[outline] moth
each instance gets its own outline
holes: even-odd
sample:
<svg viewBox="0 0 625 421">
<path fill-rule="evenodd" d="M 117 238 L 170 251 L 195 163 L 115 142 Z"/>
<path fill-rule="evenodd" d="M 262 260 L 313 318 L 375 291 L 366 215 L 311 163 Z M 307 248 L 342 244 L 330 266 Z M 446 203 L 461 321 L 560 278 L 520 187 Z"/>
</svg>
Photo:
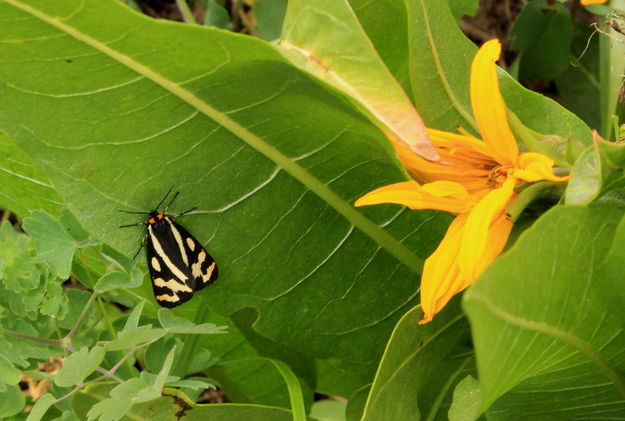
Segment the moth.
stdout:
<svg viewBox="0 0 625 421">
<path fill-rule="evenodd" d="M 138 255 L 143 245 L 147 243 L 147 261 L 155 298 L 159 305 L 170 308 L 180 305 L 191 299 L 194 293 L 213 283 L 218 278 L 218 269 L 215 260 L 209 255 L 201 244 L 185 229 L 173 220 L 192 211 L 196 208 L 174 215 L 168 215 L 167 212 L 180 192 L 175 193 L 167 206 L 161 212 L 157 211 L 172 191 L 173 186 L 153 211 L 147 212 L 136 212 L 122 211 L 126 213 L 148 215 L 148 219 L 137 223 L 119 226 L 122 228 L 143 225 L 147 227 L 139 248 L 133 259 Z"/>
</svg>

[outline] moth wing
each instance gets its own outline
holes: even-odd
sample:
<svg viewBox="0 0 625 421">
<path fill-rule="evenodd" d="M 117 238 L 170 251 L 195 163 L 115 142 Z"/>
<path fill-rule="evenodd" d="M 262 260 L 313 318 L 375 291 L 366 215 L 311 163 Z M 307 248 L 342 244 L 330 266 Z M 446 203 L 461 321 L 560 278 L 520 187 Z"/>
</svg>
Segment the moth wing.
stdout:
<svg viewBox="0 0 625 421">
<path fill-rule="evenodd" d="M 196 282 L 189 266 L 184 261 L 180 251 L 180 245 L 166 222 L 164 221 L 156 226 L 151 228 L 148 233 L 147 250 L 147 258 L 154 295 L 160 306 L 171 308 L 180 305 L 191 299 L 194 291 Z"/>
<path fill-rule="evenodd" d="M 194 291 L 198 291 L 213 283 L 218 278 L 218 270 L 216 262 L 205 249 L 191 234 L 178 224 L 171 221 L 181 234 L 188 259 L 190 272 L 195 282 L 195 286 Z"/>
</svg>

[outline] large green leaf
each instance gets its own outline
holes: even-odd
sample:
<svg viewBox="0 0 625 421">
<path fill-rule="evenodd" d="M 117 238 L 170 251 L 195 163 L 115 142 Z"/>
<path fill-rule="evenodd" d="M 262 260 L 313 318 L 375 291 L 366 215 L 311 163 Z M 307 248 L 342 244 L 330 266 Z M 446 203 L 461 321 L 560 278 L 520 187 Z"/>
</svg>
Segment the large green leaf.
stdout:
<svg viewBox="0 0 625 421">
<path fill-rule="evenodd" d="M 259 362 L 258 357 L 264 349 L 256 350 L 241 332 L 234 326 L 230 326 L 226 335 L 214 335 L 200 338 L 200 345 L 210 350 L 211 354 L 220 362 L 207 370 L 210 376 L 216 379 L 228 397 L 234 402 L 250 402 L 287 408 L 289 404 L 289 396 L 284 381 L 271 362 L 264 360 Z M 228 323 L 229 321 L 216 315 L 209 315 L 210 319 L 219 324 Z"/>
<path fill-rule="evenodd" d="M 448 408 L 455 383 L 465 377 L 467 367 L 472 367 L 470 355 L 460 356 L 456 347 L 469 339 L 467 323 L 457 305 L 452 306 L 435 319 L 432 323 L 419 327 L 417 322 L 424 316 L 419 306 L 404 315 L 397 325 L 388 344 L 368 397 L 361 421 L 404 421 L 424 419 L 437 420 L 446 420 Z"/>
<path fill-rule="evenodd" d="M 403 90 L 380 58 L 357 19 L 347 0 L 290 0 L 280 44 L 287 56 L 303 68 L 348 95 L 353 100 L 365 108 L 401 140 L 410 146 L 415 153 L 429 160 L 439 160 L 438 154 L 430 142 L 421 118 Z"/>
<path fill-rule="evenodd" d="M 489 420 L 541 420 L 592 419 L 600 409 L 601 417 L 620 419 L 625 411 L 625 380 L 622 375 L 625 364 L 625 338 L 620 321 L 611 314 L 599 295 L 607 280 L 595 272 L 605 260 L 617 225 L 624 210 L 611 207 L 570 207 L 557 207 L 546 214 L 521 236 L 514 247 L 490 266 L 476 284 L 468 290 L 464 297 L 465 308 L 469 316 L 474 340 L 482 398 L 482 410 L 494 403 L 489 412 Z"/>
<path fill-rule="evenodd" d="M 385 137 L 340 97 L 292 66 L 268 43 L 210 28 L 149 20 L 112 1 L 97 0 L 57 2 L 8 0 L 0 4 L 0 16 L 11 25 L 0 25 L 0 100 L 0 128 L 40 165 L 76 217 L 95 237 L 129 254 L 134 253 L 141 235 L 139 230 L 116 228 L 135 219 L 117 213 L 119 208 L 145 212 L 156 204 L 171 185 L 182 191 L 171 212 L 197 207 L 197 211 L 180 222 L 208 247 L 220 266 L 220 279 L 200 295 L 185 314 L 203 299 L 224 315 L 248 308 L 257 313 L 254 332 L 334 368 L 331 376 L 325 374 L 316 386 L 327 391 L 348 394 L 370 380 L 386 340 L 397 319 L 415 303 L 421 262 L 436 242 L 446 220 L 431 213 L 407 212 L 393 205 L 363 210 L 352 208 L 351 201 L 373 188 L 403 179 L 403 172 L 389 155 Z"/>
<path fill-rule="evenodd" d="M 43 172 L 39 169 L 30 156 L 23 152 L 2 133 L 0 133 L 0 187 L 0 208 L 12 211 L 22 218 L 27 216 L 29 210 L 40 208 L 56 214 L 63 205 L 58 195 Z"/>
<path fill-rule="evenodd" d="M 625 259 L 625 220 L 622 218 L 615 231 L 611 248 L 604 263 L 595 274 L 594 279 L 597 284 L 596 291 L 600 299 L 602 299 L 608 310 L 621 325 L 625 327 L 625 314 L 622 310 L 625 302 L 625 292 L 622 287 L 623 277 L 623 263 Z"/>
<path fill-rule="evenodd" d="M 435 0 L 388 0 L 372 2 L 365 0 L 350 0 L 353 9 L 379 55 L 412 98 L 417 109 L 428 127 L 454 131 L 458 125 L 468 130 L 476 130 L 469 99 L 469 71 L 472 58 L 476 51 L 476 46 L 463 35 L 445 2 Z M 500 72 L 501 89 L 507 106 L 530 128 L 541 133 L 558 135 L 564 138 L 570 137 L 590 145 L 592 133 L 581 120 L 552 100 L 525 89 L 505 73 Z"/>
</svg>

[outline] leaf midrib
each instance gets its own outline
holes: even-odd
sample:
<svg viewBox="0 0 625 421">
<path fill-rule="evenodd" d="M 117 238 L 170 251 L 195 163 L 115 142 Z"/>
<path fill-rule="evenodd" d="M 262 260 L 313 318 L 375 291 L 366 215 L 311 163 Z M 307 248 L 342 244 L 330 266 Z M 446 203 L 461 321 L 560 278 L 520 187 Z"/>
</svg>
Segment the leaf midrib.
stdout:
<svg viewBox="0 0 625 421">
<path fill-rule="evenodd" d="M 280 167 L 314 193 L 351 223 L 372 239 L 382 248 L 414 272 L 420 273 L 423 264 L 423 260 L 402 244 L 398 240 L 362 214 L 328 187 L 293 160 L 268 143 L 204 101 L 180 85 L 168 79 L 129 56 L 118 51 L 56 18 L 18 0 L 5 0 L 5 2 L 62 31 L 97 50 L 160 86 L 215 121 Z"/>
<path fill-rule="evenodd" d="M 465 120 L 473 129 L 477 130 L 477 125 L 472 115 L 461 103 L 455 94 L 448 79 L 439 55 L 438 45 L 435 41 L 434 34 L 430 25 L 430 19 L 427 5 L 426 5 L 424 0 L 420 0 L 419 2 L 423 16 L 424 26 L 424 30 L 430 49 L 432 56 L 433 63 L 436 69 L 436 74 L 452 106 Z M 414 49 L 410 48 L 410 55 Z"/>
</svg>

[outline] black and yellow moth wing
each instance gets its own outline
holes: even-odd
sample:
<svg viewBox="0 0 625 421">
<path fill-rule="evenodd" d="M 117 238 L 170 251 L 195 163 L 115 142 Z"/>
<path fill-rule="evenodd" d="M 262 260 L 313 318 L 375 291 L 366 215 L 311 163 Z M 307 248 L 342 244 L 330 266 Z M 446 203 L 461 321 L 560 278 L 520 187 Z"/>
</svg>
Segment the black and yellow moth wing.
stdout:
<svg viewBox="0 0 625 421">
<path fill-rule="evenodd" d="M 192 275 L 195 281 L 194 291 L 198 291 L 213 283 L 218 277 L 218 270 L 216 262 L 198 241 L 187 231 L 181 226 L 175 222 L 171 221 L 174 227 L 180 232 L 189 261 L 189 266 Z"/>
<path fill-rule="evenodd" d="M 175 307 L 191 299 L 196 288 L 196 280 L 191 271 L 191 261 L 184 245 L 185 239 L 188 233 L 168 218 L 165 217 L 148 226 L 147 241 L 147 261 L 150 273 L 155 298 L 161 306 L 169 308 Z"/>
</svg>

